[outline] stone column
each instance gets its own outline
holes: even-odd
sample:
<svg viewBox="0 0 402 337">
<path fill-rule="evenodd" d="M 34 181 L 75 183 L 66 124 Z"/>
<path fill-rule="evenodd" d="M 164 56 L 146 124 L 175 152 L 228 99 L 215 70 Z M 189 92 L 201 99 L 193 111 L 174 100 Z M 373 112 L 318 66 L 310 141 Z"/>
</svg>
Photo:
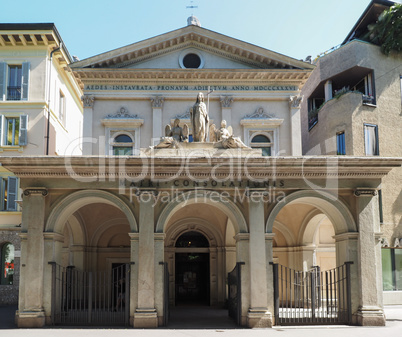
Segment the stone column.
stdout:
<svg viewBox="0 0 402 337">
<path fill-rule="evenodd" d="M 274 311 L 274 283 L 273 268 L 271 264 L 273 261 L 273 239 L 275 235 L 274 233 L 265 233 L 265 247 L 267 267 L 266 271 L 266 275 L 267 303 L 268 312 L 272 314 Z M 271 326 L 276 322 L 273 322 L 273 315 L 272 315 Z"/>
<path fill-rule="evenodd" d="M 358 274 L 360 286 L 359 290 L 360 300 L 360 304 L 359 309 L 356 315 L 357 320 L 357 324 L 364 326 L 381 326 L 385 325 L 385 318 L 382 306 L 382 272 L 380 235 L 378 195 L 377 191 L 374 189 L 361 188 L 363 189 L 355 189 L 357 218 L 359 231 L 358 244 Z"/>
<path fill-rule="evenodd" d="M 301 116 L 300 109 L 301 109 L 300 105 L 303 99 L 303 96 L 290 96 L 290 110 L 291 144 L 291 156 L 302 156 L 302 146 L 301 141 L 302 137 L 301 132 Z"/>
<path fill-rule="evenodd" d="M 134 327 L 134 319 L 135 311 L 137 307 L 138 299 L 138 268 L 139 246 L 139 233 L 129 233 L 130 239 L 130 249 L 131 247 L 130 255 L 130 263 L 131 261 L 130 270 L 130 325 Z"/>
<path fill-rule="evenodd" d="M 83 102 L 84 111 L 83 114 L 83 128 L 82 135 L 84 139 L 82 145 L 83 155 L 92 155 L 93 153 L 92 143 L 93 133 L 93 109 L 95 100 L 94 96 L 83 95 L 81 98 Z"/>
<path fill-rule="evenodd" d="M 268 310 L 268 305 L 267 301 L 268 297 L 267 288 L 267 267 L 265 235 L 264 206 L 263 195 L 260 191 L 251 191 L 249 195 L 249 222 L 250 240 L 249 244 L 250 278 L 250 305 L 247 318 L 247 325 L 252 328 L 257 327 L 272 327 L 272 315 Z"/>
<path fill-rule="evenodd" d="M 152 119 L 153 130 L 152 137 L 155 139 L 160 139 L 160 137 L 164 136 L 163 134 L 162 119 L 162 110 L 164 101 L 164 97 L 156 95 L 158 96 L 155 96 L 151 97 L 152 113 L 153 118 Z"/>
<path fill-rule="evenodd" d="M 231 106 L 233 102 L 234 101 L 233 96 L 220 96 L 220 101 L 222 109 L 222 120 L 224 120 L 227 122 L 227 126 L 231 126 L 232 125 L 231 116 Z"/>
<path fill-rule="evenodd" d="M 164 245 L 165 233 L 154 233 L 155 243 L 155 260 L 154 264 L 155 270 L 155 307 L 157 312 L 158 318 L 158 324 L 160 327 L 163 323 L 164 316 L 163 318 L 164 296 Z"/>
<path fill-rule="evenodd" d="M 155 258 L 154 235 L 154 210 L 153 206 L 154 202 L 154 194 L 150 191 L 141 191 L 139 197 L 140 204 L 139 209 L 139 241 L 138 264 L 138 305 L 134 315 L 134 328 L 156 328 L 158 324 L 157 312 L 155 308 Z"/>
<path fill-rule="evenodd" d="M 241 320 L 240 325 L 243 326 L 247 325 L 248 310 L 250 306 L 250 276 L 249 249 L 249 243 L 250 233 L 239 233 L 235 235 L 236 245 L 236 262 L 242 264 L 239 266 L 241 269 L 241 281 L 240 279 L 241 287 L 241 306 L 242 304 L 241 313 Z"/>
<path fill-rule="evenodd" d="M 19 295 L 20 299 L 19 304 L 19 310 L 17 316 L 17 325 L 21 328 L 26 328 L 43 327 L 45 323 L 44 303 L 43 301 L 44 295 L 44 242 L 45 210 L 45 198 L 49 192 L 44 188 L 36 188 L 34 189 L 26 189 L 23 194 L 24 206 L 22 212 L 22 230 L 21 263 L 20 286 Z M 46 291 L 51 291 L 47 288 Z"/>
<path fill-rule="evenodd" d="M 324 85 L 325 101 L 325 102 L 332 99 L 333 98 L 332 91 L 332 81 L 328 79 Z"/>
</svg>

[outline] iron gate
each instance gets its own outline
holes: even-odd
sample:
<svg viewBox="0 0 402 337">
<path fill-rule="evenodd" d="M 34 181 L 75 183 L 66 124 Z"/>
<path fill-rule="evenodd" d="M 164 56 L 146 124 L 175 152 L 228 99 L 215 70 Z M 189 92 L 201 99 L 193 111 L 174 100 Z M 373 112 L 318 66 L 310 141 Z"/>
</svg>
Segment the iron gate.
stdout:
<svg viewBox="0 0 402 337">
<path fill-rule="evenodd" d="M 351 301 L 350 266 L 353 262 L 347 262 L 343 265 L 327 271 L 320 271 L 320 267 L 314 267 L 306 272 L 293 270 L 287 267 L 273 263 L 274 285 L 275 325 L 329 324 L 351 324 Z"/>
<path fill-rule="evenodd" d="M 59 325 L 129 325 L 129 308 L 130 270 L 128 264 L 123 264 L 115 268 L 108 272 L 96 272 L 80 271 L 73 267 L 63 267 L 54 263 L 50 263 L 52 266 L 52 323 Z"/>
<path fill-rule="evenodd" d="M 228 275 L 228 304 L 229 316 L 236 320 L 237 325 L 241 325 L 241 266 L 244 265 L 244 262 L 238 262 L 235 267 Z"/>
</svg>

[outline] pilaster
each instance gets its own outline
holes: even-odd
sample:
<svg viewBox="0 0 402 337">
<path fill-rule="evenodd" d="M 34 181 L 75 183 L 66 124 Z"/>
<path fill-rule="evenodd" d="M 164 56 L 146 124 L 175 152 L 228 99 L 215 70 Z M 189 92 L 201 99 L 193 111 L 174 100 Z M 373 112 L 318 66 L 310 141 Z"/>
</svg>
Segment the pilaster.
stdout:
<svg viewBox="0 0 402 337">
<path fill-rule="evenodd" d="M 42 327 L 45 325 L 44 296 L 44 237 L 43 235 L 45 223 L 45 197 L 49 194 L 46 188 L 33 188 L 24 190 L 23 196 L 24 204 L 22 215 L 22 228 L 21 267 L 20 288 L 19 295 L 22 299 L 19 303 L 19 309 L 17 315 L 17 326 L 25 328 Z"/>
<path fill-rule="evenodd" d="M 156 328 L 158 324 L 157 312 L 155 306 L 155 257 L 154 234 L 154 210 L 153 206 L 154 202 L 154 193 L 151 191 L 141 191 L 139 197 L 140 204 L 139 209 L 139 241 L 138 264 L 138 305 L 134 314 L 134 328 Z"/>
<path fill-rule="evenodd" d="M 150 98 L 152 107 L 152 114 L 153 118 L 152 120 L 153 130 L 152 137 L 159 140 L 163 135 L 162 118 L 162 112 L 164 100 L 164 97 L 160 96 L 161 95 L 157 95 Z"/>
<path fill-rule="evenodd" d="M 291 131 L 290 129 L 291 139 L 291 156 L 302 156 L 302 148 L 301 141 L 302 137 L 301 132 L 301 111 L 300 113 L 301 106 L 300 106 L 304 96 L 290 96 L 290 125 Z"/>
<path fill-rule="evenodd" d="M 222 111 L 222 120 L 224 120 L 226 121 L 228 126 L 232 125 L 231 118 L 232 111 L 231 110 L 232 104 L 234 101 L 233 96 L 230 96 L 226 95 L 224 96 L 220 96 L 220 100 Z"/>
<path fill-rule="evenodd" d="M 83 114 L 83 142 L 82 147 L 83 151 L 83 155 L 92 155 L 93 153 L 92 143 L 93 133 L 93 109 L 95 100 L 95 96 L 83 95 L 81 98 L 83 102 L 84 111 Z"/>
<path fill-rule="evenodd" d="M 385 318 L 382 306 L 382 279 L 380 234 L 378 197 L 376 189 L 359 188 L 355 190 L 358 226 L 359 230 L 358 245 L 358 273 L 360 286 L 359 290 L 360 300 L 358 312 L 356 314 L 357 325 L 365 326 L 381 326 L 385 325 Z"/>
</svg>

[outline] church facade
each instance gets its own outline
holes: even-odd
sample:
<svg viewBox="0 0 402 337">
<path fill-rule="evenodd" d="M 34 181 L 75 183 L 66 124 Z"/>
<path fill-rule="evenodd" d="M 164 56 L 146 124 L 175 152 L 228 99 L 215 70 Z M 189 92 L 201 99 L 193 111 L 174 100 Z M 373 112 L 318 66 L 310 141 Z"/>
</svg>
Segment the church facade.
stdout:
<svg viewBox="0 0 402 337">
<path fill-rule="evenodd" d="M 300 117 L 301 89 L 314 67 L 310 64 L 201 28 L 194 17 L 186 27 L 74 63 L 70 67 L 83 92 L 83 156 L 47 156 L 2 158 L 2 165 L 20 178 L 23 195 L 21 238 L 21 271 L 19 303 L 16 319 L 19 327 L 38 327 L 54 324 L 83 325 L 124 324 L 139 328 L 153 328 L 169 324 L 169 310 L 188 304 L 226 309 L 239 325 L 250 327 L 270 327 L 283 324 L 338 324 L 383 325 L 380 228 L 377 191 L 383 177 L 402 164 L 397 158 L 335 157 L 302 157 Z M 201 91 L 209 121 L 204 130 L 207 139 L 197 138 L 199 130 L 193 119 L 199 108 L 195 100 Z"/>
</svg>

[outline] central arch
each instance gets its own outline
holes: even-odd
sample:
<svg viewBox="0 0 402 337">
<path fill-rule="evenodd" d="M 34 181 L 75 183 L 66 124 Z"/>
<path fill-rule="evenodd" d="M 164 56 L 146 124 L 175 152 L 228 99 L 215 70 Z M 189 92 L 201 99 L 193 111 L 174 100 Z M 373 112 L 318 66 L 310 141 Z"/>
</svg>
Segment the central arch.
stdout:
<svg viewBox="0 0 402 337">
<path fill-rule="evenodd" d="M 235 229 L 236 233 L 247 233 L 248 231 L 246 221 L 243 214 L 233 201 L 232 201 L 226 197 L 220 196 L 220 201 L 211 200 L 211 195 L 215 191 L 201 190 L 184 193 L 173 200 L 165 207 L 158 219 L 156 227 L 156 233 L 161 233 L 165 232 L 165 228 L 170 219 L 176 211 L 183 207 L 194 204 L 208 204 L 222 211 L 231 221 Z"/>
</svg>

